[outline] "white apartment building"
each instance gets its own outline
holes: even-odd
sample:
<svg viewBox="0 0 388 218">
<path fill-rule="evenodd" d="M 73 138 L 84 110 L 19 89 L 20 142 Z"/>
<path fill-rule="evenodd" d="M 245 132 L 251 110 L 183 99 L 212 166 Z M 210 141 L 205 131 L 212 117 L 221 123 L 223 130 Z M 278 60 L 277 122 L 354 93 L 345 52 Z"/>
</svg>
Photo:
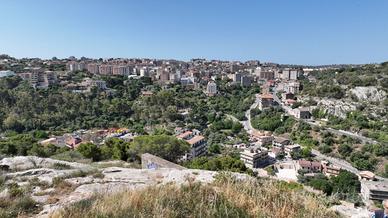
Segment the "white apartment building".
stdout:
<svg viewBox="0 0 388 218">
<path fill-rule="evenodd" d="M 240 158 L 248 168 L 256 168 L 263 167 L 267 165 L 269 161 L 268 151 L 266 148 L 260 147 L 257 147 L 253 148 L 249 148 L 245 149 L 241 152 L 240 153 Z"/>
<path fill-rule="evenodd" d="M 213 81 L 209 81 L 211 82 L 208 82 L 207 86 L 206 91 L 209 96 L 213 96 L 217 94 L 217 86 L 215 82 Z"/>
</svg>

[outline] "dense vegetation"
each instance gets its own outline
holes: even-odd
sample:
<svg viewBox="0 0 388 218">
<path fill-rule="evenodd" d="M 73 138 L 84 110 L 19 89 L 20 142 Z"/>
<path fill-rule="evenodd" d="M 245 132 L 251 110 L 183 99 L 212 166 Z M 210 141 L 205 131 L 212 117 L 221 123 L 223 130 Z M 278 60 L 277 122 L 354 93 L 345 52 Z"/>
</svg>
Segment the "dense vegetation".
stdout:
<svg viewBox="0 0 388 218">
<path fill-rule="evenodd" d="M 107 81 L 107 86 L 115 90 L 114 95 L 94 89 L 89 93 L 77 93 L 69 92 L 58 86 L 54 86 L 48 89 L 34 89 L 18 77 L 9 77 L 0 79 L 0 125 L 0 130 L 22 132 L 35 130 L 62 131 L 70 131 L 78 129 L 87 129 L 95 127 L 105 128 L 110 127 L 128 127 L 141 132 L 144 126 L 149 125 L 173 123 L 177 125 L 189 124 L 194 127 L 204 129 L 207 124 L 220 119 L 225 114 L 231 114 L 240 119 L 245 119 L 244 112 L 253 102 L 253 94 L 259 92 L 258 86 L 248 87 L 242 87 L 238 85 L 229 86 L 225 80 L 217 80 L 218 88 L 221 94 L 213 97 L 207 97 L 201 90 L 185 90 L 181 85 L 173 85 L 166 89 L 162 89 L 148 78 L 143 78 L 139 80 L 127 80 L 122 77 L 107 77 L 99 78 Z M 68 74 L 69 80 L 80 80 L 90 75 L 84 72 Z M 154 91 L 154 95 L 146 97 L 140 95 L 141 91 L 146 90 Z M 186 109 L 190 112 L 186 118 L 178 110 Z"/>
<path fill-rule="evenodd" d="M 170 161 L 177 162 L 179 158 L 189 151 L 189 145 L 184 141 L 176 138 L 172 136 L 164 135 L 145 135 L 136 137 L 133 141 L 129 143 L 122 140 L 113 138 L 109 140 L 102 146 L 98 146 L 94 144 L 90 143 L 81 144 L 77 149 L 85 158 L 90 158 L 94 161 L 114 159 L 128 161 L 133 161 L 140 160 L 140 155 L 146 153 L 150 153 Z"/>
<path fill-rule="evenodd" d="M 82 158 L 92 159 L 93 161 L 110 160 L 139 161 L 142 153 L 150 153 L 175 162 L 189 150 L 189 145 L 184 141 L 168 135 L 150 135 L 138 136 L 131 142 L 126 142 L 120 139 L 115 138 L 107 139 L 103 145 L 98 145 L 91 143 L 83 143 L 74 151 L 66 147 L 58 147 L 50 144 L 45 146 L 39 145 L 37 142 L 37 138 L 30 134 L 19 134 L 7 137 L 7 139 L 0 140 L 0 154 L 11 156 L 18 155 L 30 155 L 42 157 L 51 157 L 66 160 L 72 160 Z"/>
<path fill-rule="evenodd" d="M 66 91 L 59 87 L 54 87 L 47 89 L 33 89 L 25 82 L 18 77 L 0 78 L 0 103 L 2 106 L 0 109 L 0 129 L 5 130 L 11 130 L 19 132 L 35 130 L 44 130 L 57 131 L 62 130 L 69 131 L 77 129 L 97 127 L 130 126 L 132 123 L 130 116 L 133 112 L 131 106 L 143 87 L 151 83 L 147 79 L 130 81 L 128 85 L 124 86 L 122 79 L 117 79 L 116 84 L 108 81 L 108 85 L 113 85 L 117 90 L 115 97 L 98 92 L 94 90 L 90 93 L 74 93 Z"/>
<path fill-rule="evenodd" d="M 196 169 L 201 169 L 215 171 L 227 171 L 238 172 L 243 173 L 241 172 L 246 172 L 252 175 L 253 171 L 252 170 L 247 168 L 243 162 L 237 157 L 233 157 L 229 155 L 224 155 L 226 156 L 208 157 L 202 157 L 196 158 L 192 160 L 185 164 L 186 167 Z"/>
<path fill-rule="evenodd" d="M 295 123 L 294 119 L 290 117 L 284 116 L 284 111 L 280 108 L 271 108 L 261 111 L 258 109 L 252 109 L 251 112 L 251 116 L 252 118 L 251 123 L 254 128 L 261 130 L 271 131 L 275 131 L 275 133 L 281 134 L 286 132 L 290 132 L 292 128 Z"/>
<path fill-rule="evenodd" d="M 360 191 L 360 183 L 358 179 L 358 176 L 347 171 L 341 171 L 338 176 L 329 178 L 322 174 L 318 174 L 312 177 L 310 176 L 304 176 L 304 172 L 300 172 L 299 181 L 312 187 L 323 192 L 328 195 L 333 195 L 340 199 L 360 203 L 361 201 L 358 195 Z"/>
</svg>

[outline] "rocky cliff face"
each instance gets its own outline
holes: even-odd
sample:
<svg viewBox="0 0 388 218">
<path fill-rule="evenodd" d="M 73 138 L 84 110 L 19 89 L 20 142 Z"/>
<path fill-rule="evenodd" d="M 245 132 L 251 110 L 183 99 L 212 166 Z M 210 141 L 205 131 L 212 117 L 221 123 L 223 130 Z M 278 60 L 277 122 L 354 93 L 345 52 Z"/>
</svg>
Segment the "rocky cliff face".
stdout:
<svg viewBox="0 0 388 218">
<path fill-rule="evenodd" d="M 324 109 L 327 113 L 343 118 L 346 118 L 346 115 L 348 112 L 356 110 L 357 106 L 357 104 L 356 103 L 343 100 L 331 99 L 323 98 L 325 99 L 321 99 L 318 103 L 318 107 L 319 106 Z"/>
</svg>

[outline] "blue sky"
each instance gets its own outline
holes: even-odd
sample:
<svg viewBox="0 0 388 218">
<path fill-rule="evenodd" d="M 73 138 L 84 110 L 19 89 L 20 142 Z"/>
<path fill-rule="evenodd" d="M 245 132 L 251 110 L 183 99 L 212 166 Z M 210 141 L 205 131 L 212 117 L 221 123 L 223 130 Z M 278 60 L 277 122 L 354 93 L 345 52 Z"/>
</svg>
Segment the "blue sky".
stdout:
<svg viewBox="0 0 388 218">
<path fill-rule="evenodd" d="M 44 58 L 76 56 L 97 57 L 134 57 L 171 58 L 183 60 L 200 57 L 211 59 L 236 60 L 246 60 L 255 59 L 280 63 L 307 64 L 366 63 L 388 61 L 388 1 L 382 0 L 233 0 L 97 0 L 0 0 L 0 53 L 5 53 L 17 57 L 40 57 Z"/>
</svg>

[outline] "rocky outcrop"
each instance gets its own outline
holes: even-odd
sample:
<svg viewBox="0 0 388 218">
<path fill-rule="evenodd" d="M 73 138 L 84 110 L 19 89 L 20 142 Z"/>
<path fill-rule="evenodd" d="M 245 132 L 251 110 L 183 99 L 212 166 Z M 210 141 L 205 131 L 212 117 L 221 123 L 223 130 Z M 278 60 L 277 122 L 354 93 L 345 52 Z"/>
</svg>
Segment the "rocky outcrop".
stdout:
<svg viewBox="0 0 388 218">
<path fill-rule="evenodd" d="M 48 158 L 43 158 L 32 156 L 19 156 L 15 157 L 9 158 L 4 158 L 0 160 L 0 168 L 6 170 L 16 171 L 32 169 L 41 168 L 54 168 L 56 164 L 62 164 L 62 166 L 67 166 L 70 168 L 79 169 L 83 169 L 92 168 L 88 165 L 74 162 L 70 162 L 58 160 L 56 160 Z"/>
<path fill-rule="evenodd" d="M 15 182 L 24 187 L 32 187 L 30 194 L 32 199 L 44 206 L 43 209 L 36 217 L 48 217 L 53 211 L 79 201 L 92 197 L 93 195 L 120 192 L 127 190 L 137 189 L 174 182 L 177 185 L 189 182 L 196 182 L 209 183 L 213 181 L 218 173 L 213 171 L 186 169 L 167 168 L 151 169 L 137 169 L 121 167 L 93 167 L 89 165 L 71 162 L 54 160 L 49 158 L 27 157 L 14 157 L 12 158 L 5 158 L 0 161 L 0 165 L 8 166 L 11 172 L 6 172 L 7 183 Z M 244 180 L 250 178 L 247 174 L 232 173 L 237 179 Z M 62 165 L 71 166 L 71 169 L 54 169 L 54 163 L 61 163 Z M 53 185 L 53 178 L 59 178 L 67 187 Z M 9 190 L 5 190 L 0 193 L 0 197 L 6 197 Z M 76 172 L 84 172 L 81 174 Z"/>
<path fill-rule="evenodd" d="M 387 97 L 387 93 L 386 92 L 382 90 L 378 90 L 377 87 L 371 86 L 367 86 L 369 87 L 356 87 L 352 89 L 350 89 L 350 93 L 356 96 L 358 100 L 363 101 L 374 102 L 378 102 L 385 101 L 383 100 Z"/>
<path fill-rule="evenodd" d="M 357 106 L 358 105 L 353 102 L 345 101 L 343 100 L 331 99 L 323 98 L 325 99 L 321 99 L 318 103 L 318 106 L 324 109 L 326 113 L 334 115 L 345 119 L 348 112 L 356 110 Z"/>
<path fill-rule="evenodd" d="M 337 212 L 343 216 L 343 217 L 358 218 L 367 218 L 371 217 L 371 212 L 369 212 L 366 208 L 356 207 L 352 206 L 354 205 L 341 204 L 343 205 L 336 205 L 330 208 L 333 210 Z"/>
</svg>

